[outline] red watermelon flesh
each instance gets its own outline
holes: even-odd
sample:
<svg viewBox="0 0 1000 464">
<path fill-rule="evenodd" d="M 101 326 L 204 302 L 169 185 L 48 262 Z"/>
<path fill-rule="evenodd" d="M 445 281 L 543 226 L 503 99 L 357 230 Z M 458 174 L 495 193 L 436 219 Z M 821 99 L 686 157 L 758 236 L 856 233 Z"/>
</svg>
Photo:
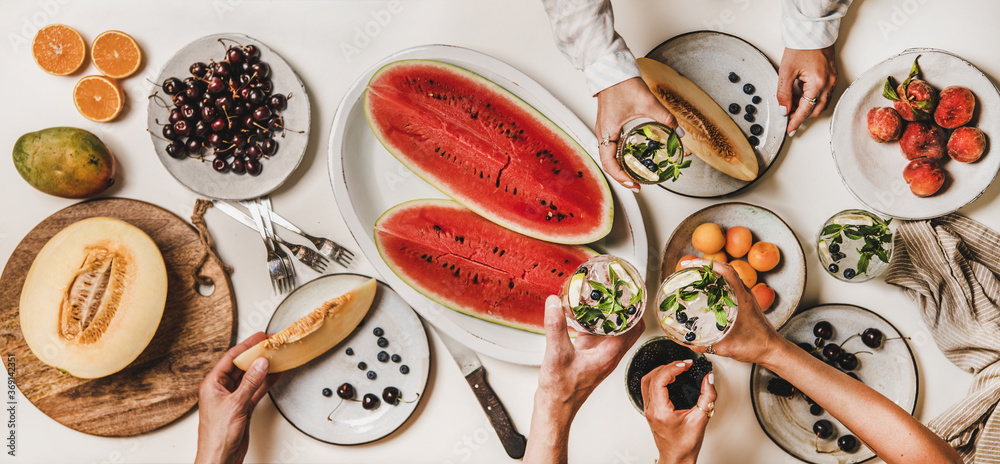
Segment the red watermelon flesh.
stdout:
<svg viewBox="0 0 1000 464">
<path fill-rule="evenodd" d="M 596 254 L 586 247 L 545 242 L 511 231 L 485 219 L 456 202 L 448 200 L 416 200 L 392 207 L 376 222 L 374 234 L 376 245 L 383 260 L 403 281 L 429 298 L 457 311 L 489 321 L 534 332 L 544 333 L 544 301 L 548 295 L 559 294 L 567 278 L 587 259 Z"/>
<path fill-rule="evenodd" d="M 391 63 L 380 69 L 371 79 L 365 94 L 365 112 L 370 126 L 378 139 L 396 158 L 426 181 L 470 209 L 503 226 L 530 236 L 559 243 L 591 243 L 610 233 L 613 217 L 613 203 L 606 179 L 592 157 L 573 139 L 534 108 L 496 84 L 467 70 L 436 61 L 408 60 Z"/>
</svg>

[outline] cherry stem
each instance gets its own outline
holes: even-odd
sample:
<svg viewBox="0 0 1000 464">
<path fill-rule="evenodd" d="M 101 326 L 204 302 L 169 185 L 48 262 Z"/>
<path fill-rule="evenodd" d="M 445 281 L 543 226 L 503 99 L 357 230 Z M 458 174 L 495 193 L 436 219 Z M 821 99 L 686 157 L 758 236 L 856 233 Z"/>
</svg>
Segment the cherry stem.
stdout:
<svg viewBox="0 0 1000 464">
<path fill-rule="evenodd" d="M 170 109 L 172 105 L 166 103 L 165 99 L 158 95 L 158 92 L 155 92 L 147 97 L 149 99 L 154 99 L 158 104 L 161 108 Z"/>
<path fill-rule="evenodd" d="M 854 334 L 852 335 L 839 344 L 839 347 L 842 348 L 844 344 L 845 344 L 850 340 L 856 337 L 860 336 L 860 334 Z"/>
<path fill-rule="evenodd" d="M 150 132 L 147 128 L 147 131 L 150 135 L 167 143 L 171 143 L 173 142 L 162 137 L 157 135 L 151 131 Z"/>
</svg>

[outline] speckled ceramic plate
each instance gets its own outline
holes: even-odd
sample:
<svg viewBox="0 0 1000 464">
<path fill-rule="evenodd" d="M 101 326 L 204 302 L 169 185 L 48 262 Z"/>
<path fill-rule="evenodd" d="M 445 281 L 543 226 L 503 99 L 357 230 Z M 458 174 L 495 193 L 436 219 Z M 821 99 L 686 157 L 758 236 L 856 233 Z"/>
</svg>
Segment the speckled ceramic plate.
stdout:
<svg viewBox="0 0 1000 464">
<path fill-rule="evenodd" d="M 775 244 L 781 253 L 781 259 L 777 267 L 767 272 L 758 273 L 758 282 L 764 282 L 775 291 L 776 298 L 772 306 L 765 314 L 774 327 L 781 327 L 793 314 L 804 292 L 806 279 L 806 269 L 803 249 L 797 237 L 788 225 L 771 210 L 745 203 L 731 202 L 714 205 L 701 210 L 686 218 L 674 231 L 665 248 L 661 264 L 659 281 L 673 273 L 680 258 L 687 255 L 702 256 L 691 244 L 691 236 L 695 228 L 704 223 L 714 223 L 720 225 L 724 230 L 734 226 L 744 226 L 752 232 L 754 241 L 766 241 Z"/>
<path fill-rule="evenodd" d="M 155 152 L 166 169 L 180 183 L 194 192 L 214 198 L 233 200 L 256 198 L 267 194 L 278 188 L 299 165 L 304 155 L 308 143 L 311 117 L 309 97 L 303 84 L 289 65 L 271 48 L 246 35 L 233 33 L 211 35 L 194 41 L 180 50 L 162 66 L 156 81 L 158 94 L 162 99 L 148 98 L 147 122 Z M 231 173 L 221 174 L 212 169 L 211 162 L 214 157 L 209 150 L 205 151 L 205 162 L 194 159 L 174 159 L 166 153 L 167 142 L 161 137 L 161 123 L 167 121 L 170 110 L 162 105 L 170 102 L 170 98 L 158 86 L 168 77 L 176 77 L 182 80 L 190 76 L 189 67 L 196 62 L 220 61 L 224 56 L 227 47 L 234 44 L 246 45 L 253 44 L 261 49 L 261 60 L 269 64 L 275 93 L 290 94 L 287 110 L 281 111 L 286 127 L 303 133 L 286 131 L 285 136 L 277 135 L 278 150 L 274 156 L 262 162 L 262 172 L 259 176 L 239 175 Z M 219 39 L 223 40 L 226 45 L 220 44 Z"/>
<path fill-rule="evenodd" d="M 776 69 L 761 51 L 741 38 L 713 31 L 697 31 L 674 37 L 654 48 L 645 57 L 665 63 L 696 84 L 725 110 L 733 103 L 738 103 L 742 110 L 736 116 L 726 111 L 748 138 L 752 135 L 750 129 L 753 124 L 761 125 L 764 132 L 758 138 L 761 142 L 754 147 L 758 160 L 759 172 L 756 180 L 748 182 L 733 178 L 711 167 L 696 156 L 691 156 L 692 163 L 677 182 L 663 182 L 660 186 L 675 193 L 691 197 L 712 198 L 733 194 L 742 190 L 760 179 L 778 156 L 785 139 L 788 117 L 782 116 L 776 97 L 778 77 Z M 752 122 L 747 121 L 745 108 L 749 103 L 757 109 Z M 750 96 L 743 91 L 744 85 L 749 83 L 756 88 Z M 739 77 L 739 81 L 733 84 L 728 77 L 734 71 Z M 759 104 L 752 104 L 752 96 L 760 96 L 762 100 Z"/>
<path fill-rule="evenodd" d="M 363 95 L 371 76 L 385 64 L 403 59 L 429 59 L 456 65 L 485 77 L 528 103 L 560 127 L 599 161 L 598 143 L 590 128 L 538 83 L 515 68 L 491 56 L 465 48 L 443 45 L 424 45 L 403 50 L 380 60 L 359 77 L 347 91 L 334 117 L 329 144 L 329 172 L 339 210 L 361 249 L 377 271 L 425 320 L 475 351 L 500 360 L 525 365 L 540 365 L 545 347 L 545 336 L 485 321 L 447 308 L 426 297 L 402 281 L 384 262 L 375 246 L 373 232 L 374 223 L 387 209 L 404 202 L 417 199 L 448 198 L 443 193 L 414 174 L 387 151 L 371 131 L 364 114 Z M 635 196 L 616 182 L 609 182 L 614 198 L 614 222 L 610 234 L 599 241 L 588 245 L 596 250 L 623 258 L 645 274 L 647 267 L 647 240 L 642 215 Z"/>
<path fill-rule="evenodd" d="M 811 428 L 817 420 L 826 419 L 834 424 L 835 432 L 831 439 L 819 440 L 819 447 L 824 450 L 837 449 L 836 439 L 851 432 L 825 411 L 819 416 L 813 416 L 807 403 L 800 393 L 788 399 L 766 392 L 767 383 L 775 374 L 754 364 L 751 375 L 751 397 L 757 420 L 766 434 L 781 448 L 798 459 L 815 464 L 851 464 L 866 461 L 876 456 L 861 443 L 856 452 L 819 453 L 816 449 L 816 437 Z M 854 371 L 862 382 L 884 395 L 906 411 L 913 413 L 918 391 L 918 381 L 915 360 L 906 340 L 885 340 L 880 348 L 873 349 L 864 345 L 858 336 L 842 345 L 844 349 L 851 352 L 868 351 L 874 354 L 858 354 L 859 366 Z M 897 329 L 887 321 L 870 310 L 850 305 L 831 304 L 818 306 L 802 312 L 791 319 L 778 333 L 796 343 L 814 343 L 813 328 L 818 321 L 828 321 L 834 326 L 834 335 L 830 342 L 841 343 L 851 336 L 869 328 L 879 329 L 887 339 L 901 337 Z"/>
<path fill-rule="evenodd" d="M 283 417 L 296 428 L 313 438 L 330 444 L 353 445 L 368 443 L 390 435 L 407 421 L 415 410 L 427 383 L 430 368 L 429 343 L 422 322 L 408 305 L 385 284 L 379 283 L 374 302 L 363 322 L 349 337 L 326 353 L 304 365 L 286 372 L 270 393 L 270 397 Z M 353 274 L 336 274 L 321 277 L 298 288 L 279 305 L 268 325 L 267 333 L 276 333 L 328 300 L 344 293 L 366 281 L 369 277 Z M 395 406 L 382 402 L 376 410 L 364 410 L 360 402 L 341 400 L 335 392 L 345 382 L 354 386 L 358 401 L 367 393 L 375 394 L 381 400 L 383 390 L 392 385 L 400 390 L 404 401 Z M 380 362 L 376 356 L 380 351 L 401 356 L 400 362 Z M 379 347 L 373 330 L 380 327 L 389 343 L 385 348 Z M 330 398 L 322 395 L 324 387 L 334 392 Z M 376 372 L 374 381 L 366 378 L 369 371 Z M 400 369 L 405 365 L 410 371 L 404 375 Z M 358 367 L 360 362 L 366 363 L 365 370 Z M 346 354 L 349 347 L 354 354 Z"/>
<path fill-rule="evenodd" d="M 1000 153 L 994 153 L 992 138 L 1000 137 L 1000 94 L 990 78 L 972 64 L 949 52 L 932 49 L 910 49 L 870 68 L 851 84 L 841 97 L 835 109 L 831 126 L 831 150 L 840 176 L 852 195 L 869 208 L 883 215 L 910 220 L 938 217 L 955 211 L 977 199 L 990 185 L 1000 170 Z M 901 153 L 898 143 L 876 143 L 867 132 L 866 114 L 872 107 L 892 107 L 892 102 L 881 96 L 886 77 L 892 75 L 900 82 L 905 79 L 918 54 L 923 79 L 939 90 L 951 85 L 967 86 L 976 96 L 976 111 L 970 125 L 982 129 L 988 140 L 988 150 L 977 163 L 968 164 L 952 161 L 946 156 L 941 166 L 946 172 L 946 182 L 936 195 L 922 198 L 912 195 L 901 174 L 908 162 Z"/>
</svg>

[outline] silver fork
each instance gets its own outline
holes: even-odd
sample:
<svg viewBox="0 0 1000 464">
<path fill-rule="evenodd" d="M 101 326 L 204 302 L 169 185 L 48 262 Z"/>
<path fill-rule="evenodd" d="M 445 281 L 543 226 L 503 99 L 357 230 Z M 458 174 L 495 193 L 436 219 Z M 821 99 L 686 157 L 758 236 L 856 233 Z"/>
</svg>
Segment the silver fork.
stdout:
<svg viewBox="0 0 1000 464">
<path fill-rule="evenodd" d="M 274 230 L 272 222 L 272 206 L 269 196 L 264 196 L 257 199 L 258 205 L 260 209 L 263 221 L 268 234 L 275 242 L 276 252 L 281 259 L 288 271 L 291 284 L 294 288 L 295 285 L 294 278 L 296 274 L 293 264 L 286 254 L 277 245 L 277 236 Z"/>
<path fill-rule="evenodd" d="M 275 234 L 275 239 L 282 245 L 289 249 L 298 260 L 307 266 L 320 273 L 324 272 L 329 262 L 328 259 L 310 248 L 285 241 Z M 245 213 L 239 209 L 225 201 L 219 200 L 213 200 L 213 205 L 223 213 L 251 229 L 257 230 L 254 221 Z"/>
<path fill-rule="evenodd" d="M 247 206 L 261 236 L 264 242 L 267 253 L 267 262 L 269 275 L 272 285 L 273 290 L 278 296 L 289 291 L 286 287 L 287 276 L 284 268 L 284 264 L 281 260 L 274 252 L 274 244 L 269 238 L 266 232 L 260 212 L 256 207 L 256 202 L 252 201 L 248 201 L 243 204 Z"/>
<path fill-rule="evenodd" d="M 333 241 L 326 238 L 309 235 L 286 219 L 281 216 L 272 210 L 270 213 L 274 223 L 284 228 L 309 240 L 320 253 L 340 265 L 346 267 L 351 263 L 354 258 L 354 253 L 349 250 L 345 247 Z"/>
</svg>

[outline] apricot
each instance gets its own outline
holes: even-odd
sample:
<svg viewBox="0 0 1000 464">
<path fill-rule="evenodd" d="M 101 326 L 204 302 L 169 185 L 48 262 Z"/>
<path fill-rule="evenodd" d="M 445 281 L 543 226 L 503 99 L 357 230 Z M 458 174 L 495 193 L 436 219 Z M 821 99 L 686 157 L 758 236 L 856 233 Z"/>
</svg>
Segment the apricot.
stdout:
<svg viewBox="0 0 1000 464">
<path fill-rule="evenodd" d="M 767 311 L 772 305 L 775 299 L 775 292 L 768 286 L 765 283 L 761 282 L 752 287 L 751 294 L 763 311 Z"/>
<path fill-rule="evenodd" d="M 752 245 L 752 234 L 747 228 L 740 226 L 736 226 L 729 228 L 726 232 L 726 241 L 725 250 L 732 258 L 739 258 L 744 256 L 750 249 Z"/>
<path fill-rule="evenodd" d="M 728 263 L 728 258 L 725 252 L 721 252 L 703 254 L 702 259 L 711 261 L 718 262 Z"/>
<path fill-rule="evenodd" d="M 943 158 L 945 154 L 946 140 L 945 132 L 940 127 L 928 122 L 915 122 L 907 125 L 899 141 L 899 145 L 902 153 L 906 159 L 911 160 L 924 157 L 934 160 L 939 160 Z"/>
<path fill-rule="evenodd" d="M 747 288 L 752 288 L 757 282 L 758 277 L 756 271 L 748 262 L 741 260 L 733 260 L 730 264 Z"/>
<path fill-rule="evenodd" d="M 904 170 L 904 178 L 909 185 L 911 192 L 918 197 L 926 197 L 937 193 L 943 185 L 945 180 L 945 175 L 943 170 L 934 162 L 929 163 L 923 160 L 919 159 L 911 162 Z"/>
<path fill-rule="evenodd" d="M 726 238 L 720 226 L 713 223 L 705 223 L 698 226 L 692 234 L 692 244 L 694 248 L 703 253 L 708 254 L 716 253 L 723 249 L 726 243 Z"/>
<path fill-rule="evenodd" d="M 780 251 L 773 243 L 767 242 L 757 242 L 751 248 L 747 256 L 747 260 L 750 265 L 759 272 L 767 272 L 774 268 L 779 264 L 780 258 Z"/>
<path fill-rule="evenodd" d="M 694 255 L 685 255 L 679 259 L 675 267 L 675 272 L 677 272 L 684 268 L 685 267 L 681 264 L 687 261 L 697 259 L 698 259 L 698 257 Z"/>
<path fill-rule="evenodd" d="M 976 162 L 986 150 L 986 138 L 984 133 L 980 129 L 972 127 L 960 127 L 954 130 L 948 141 L 947 146 L 948 155 L 956 161 L 966 163 Z"/>
<path fill-rule="evenodd" d="M 894 108 L 882 107 L 876 107 L 869 110 L 867 114 L 867 127 L 871 138 L 880 143 L 895 141 L 899 139 L 903 131 L 904 123 L 898 112 Z"/>
<path fill-rule="evenodd" d="M 976 104 L 976 100 L 974 94 L 967 88 L 963 86 L 948 86 L 940 92 L 938 105 L 933 114 L 935 122 L 944 129 L 954 129 L 962 126 L 970 122 L 973 116 Z"/>
</svg>

